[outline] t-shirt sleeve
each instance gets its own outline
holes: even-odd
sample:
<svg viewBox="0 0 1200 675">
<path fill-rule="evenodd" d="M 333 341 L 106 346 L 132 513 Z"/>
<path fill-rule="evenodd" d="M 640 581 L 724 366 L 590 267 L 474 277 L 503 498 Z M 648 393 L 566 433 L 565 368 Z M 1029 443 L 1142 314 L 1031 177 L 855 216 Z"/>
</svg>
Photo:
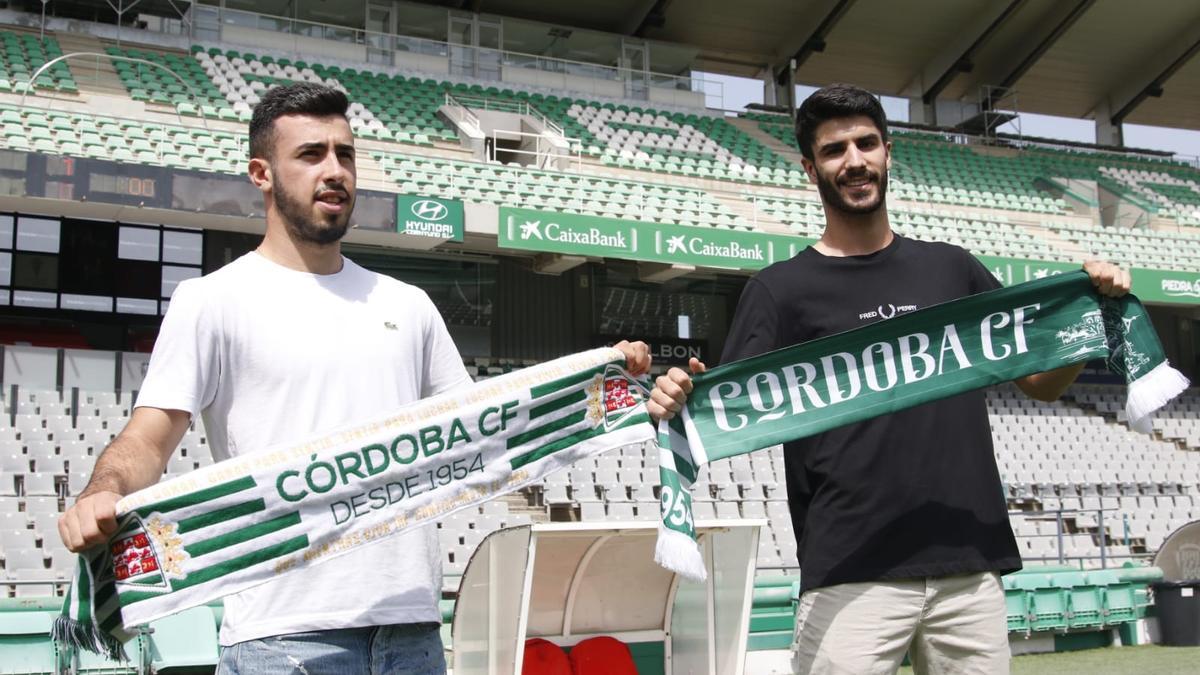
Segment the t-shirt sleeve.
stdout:
<svg viewBox="0 0 1200 675">
<path fill-rule="evenodd" d="M 778 347 L 778 309 L 774 299 L 765 285 L 757 278 L 752 278 L 746 285 L 739 300 L 720 361 L 723 364 L 747 358 L 771 351 Z"/>
<path fill-rule="evenodd" d="M 444 321 L 433 302 L 422 292 L 422 299 L 426 306 L 425 313 L 427 317 L 424 341 L 424 352 L 423 357 L 424 371 L 422 375 L 421 397 L 424 398 L 470 385 L 473 381 L 463 365 L 462 359 L 445 325 Z"/>
<path fill-rule="evenodd" d="M 990 270 L 985 267 L 975 256 L 964 250 L 963 254 L 966 260 L 968 271 L 970 294 L 974 294 L 994 290 L 1002 287 L 1003 285 Z"/>
<path fill-rule="evenodd" d="M 210 310 L 206 306 L 201 289 L 192 280 L 181 282 L 173 293 L 168 310 L 163 320 L 135 406 L 186 411 L 195 417 L 212 402 L 216 394 L 220 372 L 220 343 Z"/>
</svg>

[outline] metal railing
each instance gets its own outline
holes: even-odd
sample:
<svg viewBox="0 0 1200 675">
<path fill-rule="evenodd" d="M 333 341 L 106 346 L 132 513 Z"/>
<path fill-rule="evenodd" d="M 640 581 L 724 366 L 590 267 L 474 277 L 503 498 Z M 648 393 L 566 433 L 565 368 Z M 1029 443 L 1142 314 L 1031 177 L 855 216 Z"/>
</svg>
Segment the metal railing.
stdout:
<svg viewBox="0 0 1200 675">
<path fill-rule="evenodd" d="M 626 205 L 635 208 L 637 219 L 648 220 L 656 217 L 658 205 L 650 203 L 656 193 L 667 185 L 582 173 L 567 192 L 565 208 L 584 214 L 588 202 L 594 198 L 592 182 L 626 186 Z M 507 173 L 492 179 L 491 184 L 496 188 L 502 187 L 519 198 L 530 197 L 535 199 L 533 208 L 541 208 L 541 200 L 547 194 L 539 189 L 547 186 L 538 180 L 546 175 L 562 176 L 564 172 L 525 167 L 510 169 L 502 165 L 491 165 Z M 430 173 L 439 173 L 447 179 L 439 196 L 450 198 L 469 198 L 468 191 L 480 186 L 476 171 L 487 164 L 421 157 L 422 160 L 432 160 L 438 168 L 425 170 Z M 671 190 L 680 201 L 689 200 L 699 204 L 712 204 L 711 198 L 705 190 L 672 185 Z M 412 158 L 399 153 L 383 153 L 388 157 L 403 161 Z"/>
<path fill-rule="evenodd" d="M 201 18 L 196 22 L 197 38 L 203 39 L 204 28 L 215 28 L 219 36 L 221 26 L 235 26 L 348 44 L 361 45 L 368 50 L 367 62 L 395 66 L 395 54 L 408 54 L 440 57 L 450 60 L 451 71 L 470 76 L 476 75 L 475 68 L 486 70 L 486 77 L 495 78 L 500 74 L 491 69 L 506 67 L 541 71 L 600 81 L 634 83 L 635 87 L 625 86 L 625 97 L 649 98 L 648 89 L 681 91 L 704 94 L 706 107 L 723 108 L 723 83 L 693 76 L 685 76 L 528 54 L 507 50 L 456 44 L 410 36 L 389 34 L 240 10 L 208 8 L 219 13 L 216 25 L 206 26 Z M 597 90 L 583 93 L 603 93 Z"/>
<path fill-rule="evenodd" d="M 446 92 L 444 101 L 454 122 L 459 125 L 467 124 L 480 130 L 480 121 L 477 115 L 474 114 L 466 104 L 449 92 Z"/>
<path fill-rule="evenodd" d="M 1055 534 L 1039 535 L 1017 535 L 1026 539 L 1033 537 L 1055 539 L 1055 556 L 1035 556 L 1021 555 L 1026 560 L 1054 561 L 1064 564 L 1074 561 L 1084 562 L 1098 560 L 1102 568 L 1106 568 L 1113 559 L 1128 560 L 1149 557 L 1150 553 L 1137 554 L 1131 551 L 1127 554 L 1115 555 L 1109 551 L 1109 540 L 1120 541 L 1128 551 L 1133 539 L 1130 535 L 1128 514 L 1122 513 L 1120 522 L 1124 525 L 1120 535 L 1110 534 L 1106 525 L 1106 513 L 1112 514 L 1121 510 L 1116 508 L 1098 507 L 1099 508 L 1054 509 L 1039 511 L 1009 511 L 1010 516 L 1021 516 L 1028 520 L 1031 517 L 1047 520 L 1053 519 L 1056 525 Z M 1099 553 L 1087 555 L 1069 554 L 1065 552 L 1064 537 L 1073 534 L 1091 536 L 1098 540 Z M 1087 527 L 1089 531 L 1066 532 L 1065 517 L 1090 516 L 1094 514 L 1096 519 L 1094 527 Z M 1113 522 L 1115 518 L 1110 517 L 1108 521 Z"/>
<path fill-rule="evenodd" d="M 544 127 L 560 136 L 564 136 L 563 128 L 531 104 L 526 101 L 467 95 L 458 95 L 453 97 L 456 102 L 467 108 L 474 108 L 482 110 L 489 110 L 527 115 L 540 122 Z"/>
<path fill-rule="evenodd" d="M 90 57 L 97 62 L 96 69 L 99 70 L 98 62 L 103 59 L 132 63 L 140 66 L 149 66 L 166 72 L 172 76 L 183 86 L 194 105 L 199 109 L 205 103 L 193 86 L 172 69 L 165 65 L 144 59 L 120 55 L 112 55 L 95 52 L 71 52 L 56 57 L 46 62 L 32 73 L 23 89 L 20 107 L 25 107 L 28 95 L 33 91 L 35 98 L 45 98 L 53 100 L 55 97 L 39 93 L 35 89 L 35 84 L 41 74 L 50 69 L 59 62 L 74 59 Z M 207 130 L 207 121 L 202 114 L 200 118 L 202 126 Z M 182 116 L 176 108 L 176 116 L 182 126 Z"/>
<path fill-rule="evenodd" d="M 1107 147 L 1046 138 L 1000 134 L 999 139 L 1020 150 L 1039 150 L 1066 151 L 1083 156 L 1101 154 L 1119 155 L 1124 161 L 1150 161 L 1173 162 L 1200 169 L 1200 156 L 1178 153 L 1168 155 L 1149 149 Z M 892 131 L 898 131 L 901 137 L 907 132 L 917 135 L 939 136 L 943 141 L 955 144 L 990 144 L 994 139 L 945 128 L 937 128 L 891 120 L 888 121 L 889 127 Z M 924 140 L 918 137 L 911 140 L 917 141 Z"/>
<path fill-rule="evenodd" d="M 54 103 L 69 100 L 58 95 L 55 89 L 39 89 L 34 86 L 40 76 L 59 62 L 90 58 L 94 60 L 108 59 L 113 62 L 125 62 L 166 72 L 176 79 L 183 87 L 197 112 L 193 122 L 186 122 L 177 105 L 173 111 L 177 124 L 173 126 L 169 124 L 140 119 L 139 127 L 148 132 L 155 131 L 167 132 L 194 129 L 201 129 L 208 133 L 213 133 L 206 115 L 201 114 L 206 99 L 202 98 L 195 88 L 171 68 L 162 64 L 139 58 L 90 52 L 73 52 L 61 55 L 47 62 L 33 72 L 24 84 L 20 107 L 25 108 L 31 96 L 34 101 L 44 101 L 46 111 L 90 118 L 98 123 L 111 123 L 119 125 L 128 122 L 127 118 L 117 117 L 108 112 L 96 112 L 91 109 L 85 110 L 56 108 Z M 149 141 L 158 161 L 164 161 L 165 157 L 176 152 L 179 146 L 175 140 L 158 139 Z M 236 139 L 239 153 L 248 154 L 248 137 L 242 134 L 230 133 Z M 76 138 L 82 147 L 86 131 L 80 129 Z"/>
</svg>

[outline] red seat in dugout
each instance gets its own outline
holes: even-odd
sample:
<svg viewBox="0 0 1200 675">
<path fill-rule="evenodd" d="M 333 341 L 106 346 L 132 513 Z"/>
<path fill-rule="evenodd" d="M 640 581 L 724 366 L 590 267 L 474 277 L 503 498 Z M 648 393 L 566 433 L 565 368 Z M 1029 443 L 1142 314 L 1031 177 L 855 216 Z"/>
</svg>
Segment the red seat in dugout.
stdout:
<svg viewBox="0 0 1200 675">
<path fill-rule="evenodd" d="M 560 646 L 541 638 L 532 638 L 525 641 L 522 675 L 572 675 L 571 665 L 567 655 Z"/>
<path fill-rule="evenodd" d="M 569 656 L 573 675 L 637 675 L 638 671 L 634 663 L 629 647 L 619 640 L 605 635 L 585 640 L 572 647 Z"/>
</svg>

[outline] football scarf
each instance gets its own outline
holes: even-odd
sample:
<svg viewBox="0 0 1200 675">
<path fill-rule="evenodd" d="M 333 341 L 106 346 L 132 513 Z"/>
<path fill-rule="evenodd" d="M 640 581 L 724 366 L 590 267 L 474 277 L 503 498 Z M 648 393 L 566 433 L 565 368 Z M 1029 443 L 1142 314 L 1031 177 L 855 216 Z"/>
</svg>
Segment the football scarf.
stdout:
<svg viewBox="0 0 1200 675">
<path fill-rule="evenodd" d="M 578 460 L 621 446 L 655 440 L 645 407 L 646 389 L 623 370 L 624 357 L 616 350 L 600 349 L 574 355 L 477 383 L 468 389 L 422 400 L 384 417 L 218 463 L 129 495 L 118 503 L 119 527 L 107 545 L 82 554 L 54 638 L 117 658 L 135 626 L 311 566 L 535 482 Z M 982 387 L 1092 359 L 1105 359 L 1110 369 L 1127 377 L 1127 415 L 1133 428 L 1148 431 L 1150 414 L 1188 386 L 1186 379 L 1168 365 L 1145 310 L 1133 296 L 1116 299 L 1098 297 L 1085 273 L 1080 271 L 964 298 L 811 342 L 722 366 L 694 378 L 694 389 L 682 414 L 658 427 L 662 514 L 655 560 L 690 579 L 704 579 L 705 568 L 695 537 L 689 488 L 704 464 Z"/>
<path fill-rule="evenodd" d="M 689 489 L 706 463 L 824 432 L 830 429 L 976 389 L 1089 360 L 1104 359 L 1109 369 L 1126 379 L 1126 412 L 1131 428 L 1149 433 L 1151 413 L 1187 388 L 1188 381 L 1168 364 L 1144 306 L 1132 295 L 1117 299 L 1098 296 L 1086 272 L 1078 271 L 974 295 L 803 344 L 724 365 L 693 378 L 694 388 L 680 414 L 659 426 L 662 520 L 656 550 L 658 563 L 696 581 L 705 577 L 705 566 L 696 542 Z"/>
<path fill-rule="evenodd" d="M 467 388 L 421 400 L 387 416 L 313 436 L 302 442 L 267 448 L 212 465 L 131 494 L 117 503 L 118 529 L 106 545 L 81 554 L 62 614 L 54 623 L 54 639 L 120 659 L 135 626 L 304 569 L 532 483 L 583 458 L 622 446 L 653 441 L 655 432 L 644 406 L 647 390 L 624 370 L 625 356 L 616 349 L 594 349 L 479 382 Z"/>
</svg>

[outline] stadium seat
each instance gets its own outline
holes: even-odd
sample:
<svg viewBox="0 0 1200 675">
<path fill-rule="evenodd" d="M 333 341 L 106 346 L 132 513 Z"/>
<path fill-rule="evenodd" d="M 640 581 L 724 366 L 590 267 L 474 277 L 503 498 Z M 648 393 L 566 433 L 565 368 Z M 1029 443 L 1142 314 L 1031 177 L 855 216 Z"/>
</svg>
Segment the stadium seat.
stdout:
<svg viewBox="0 0 1200 675">
<path fill-rule="evenodd" d="M 31 33 L 23 33 L 0 29 L 0 79 L 9 86 L 0 85 L 0 89 L 16 90 L 23 89 L 33 74 L 47 62 L 59 56 L 63 53 L 56 39 L 52 36 L 39 37 Z M 77 85 L 66 62 L 61 61 L 43 72 L 34 85 L 35 89 L 52 89 L 61 93 L 74 94 L 78 92 Z"/>
<path fill-rule="evenodd" d="M 1025 589 L 1015 587 L 1012 583 L 1012 576 L 1005 576 L 1003 580 L 1008 632 L 1029 632 L 1031 627 L 1031 616 L 1028 601 L 1028 594 Z"/>
<path fill-rule="evenodd" d="M 49 496 L 29 496 L 24 499 L 25 507 L 25 511 L 32 514 L 40 512 L 47 513 L 57 513 L 59 510 L 58 498 Z"/>
<path fill-rule="evenodd" d="M 1117 573 L 1113 570 L 1093 570 L 1088 572 L 1088 576 L 1091 581 L 1101 588 L 1103 595 L 1103 619 L 1105 624 L 1114 624 L 1137 620 L 1137 606 L 1133 584 L 1121 581 Z"/>
<path fill-rule="evenodd" d="M 56 663 L 55 658 L 56 652 L 54 644 L 50 637 L 50 632 L 56 612 L 36 611 L 21 612 L 5 611 L 0 613 L 0 648 L 5 656 L 0 661 L 0 673 L 55 673 Z"/>
<path fill-rule="evenodd" d="M 526 639 L 522 664 L 522 675 L 572 675 L 571 663 L 566 653 L 561 647 L 547 640 L 539 638 Z"/>
<path fill-rule="evenodd" d="M 1068 607 L 1067 594 L 1063 589 L 1054 585 L 1051 575 L 1041 574 L 1019 574 L 1013 576 L 1013 588 L 1026 591 L 1030 615 L 1030 629 L 1034 631 L 1055 630 L 1064 630 L 1068 627 L 1066 614 Z"/>
<path fill-rule="evenodd" d="M 570 651 L 569 656 L 573 675 L 638 675 L 629 647 L 624 643 L 614 638 L 605 635 L 586 639 L 573 646 Z"/>
<path fill-rule="evenodd" d="M 1080 573 L 1059 573 L 1054 576 L 1054 584 L 1059 587 L 1065 589 L 1068 599 L 1067 624 L 1070 629 L 1083 628 L 1088 628 L 1101 625 L 1103 621 L 1102 611 L 1103 601 L 1100 588 L 1089 580 L 1088 574 Z"/>
<path fill-rule="evenodd" d="M 217 625 L 211 608 L 199 605 L 155 621 L 149 639 L 153 672 L 188 672 L 203 668 L 212 668 L 216 666 L 219 655 L 217 647 Z"/>
<path fill-rule="evenodd" d="M 24 485 L 24 494 L 31 496 L 57 496 L 57 491 L 54 474 L 49 473 L 32 472 L 25 474 Z"/>
</svg>

